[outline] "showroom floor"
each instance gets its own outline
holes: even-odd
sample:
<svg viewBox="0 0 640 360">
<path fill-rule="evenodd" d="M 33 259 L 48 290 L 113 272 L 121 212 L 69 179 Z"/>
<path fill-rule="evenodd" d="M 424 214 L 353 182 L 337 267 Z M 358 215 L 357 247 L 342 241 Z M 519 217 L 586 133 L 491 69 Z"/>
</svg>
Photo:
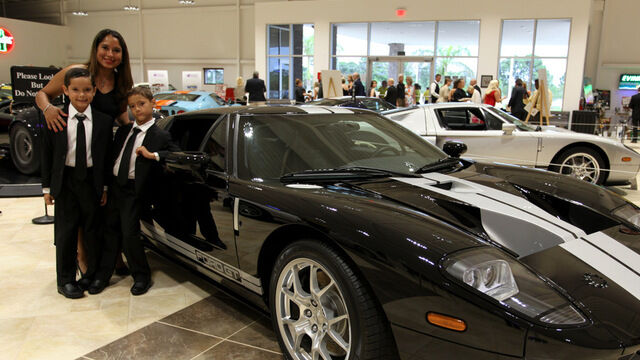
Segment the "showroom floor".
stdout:
<svg viewBox="0 0 640 360">
<path fill-rule="evenodd" d="M 130 296 L 131 278 L 113 277 L 112 284 L 103 293 L 76 300 L 68 300 L 57 294 L 55 280 L 55 250 L 52 243 L 53 225 L 38 226 L 31 223 L 31 219 L 43 213 L 42 199 L 38 197 L 22 198 L 0 198 L 0 274 L 0 345 L 2 359 L 164 359 L 254 359 L 269 360 L 282 358 L 267 316 L 244 304 L 221 288 L 152 252 L 148 253 L 154 284 L 147 294 L 138 297 Z M 640 206 L 640 191 L 624 186 L 611 189 Z"/>
</svg>

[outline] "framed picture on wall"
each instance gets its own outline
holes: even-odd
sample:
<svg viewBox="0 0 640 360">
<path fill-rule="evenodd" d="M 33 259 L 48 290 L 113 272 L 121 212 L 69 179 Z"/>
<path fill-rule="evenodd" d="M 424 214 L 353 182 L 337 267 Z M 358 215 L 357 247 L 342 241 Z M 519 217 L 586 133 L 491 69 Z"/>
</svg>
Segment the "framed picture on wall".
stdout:
<svg viewBox="0 0 640 360">
<path fill-rule="evenodd" d="M 204 76 L 204 83 L 205 85 L 209 85 L 224 84 L 224 69 L 222 68 L 203 68 Z"/>
<path fill-rule="evenodd" d="M 488 87 L 490 82 L 493 80 L 493 76 L 491 75 L 481 75 L 481 86 L 482 88 L 486 88 Z"/>
</svg>

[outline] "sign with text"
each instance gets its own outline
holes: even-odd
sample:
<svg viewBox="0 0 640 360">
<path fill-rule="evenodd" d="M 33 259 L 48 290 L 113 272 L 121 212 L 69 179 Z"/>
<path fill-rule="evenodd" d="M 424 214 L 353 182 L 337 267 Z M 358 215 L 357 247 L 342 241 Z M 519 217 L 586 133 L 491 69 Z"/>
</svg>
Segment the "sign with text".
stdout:
<svg viewBox="0 0 640 360">
<path fill-rule="evenodd" d="M 640 74 L 621 74 L 619 84 L 619 89 L 628 90 L 636 90 L 640 84 Z"/>
<path fill-rule="evenodd" d="M 42 67 L 20 66 L 12 66 L 10 70 L 11 74 L 13 97 L 14 102 L 35 102 L 36 93 L 43 88 L 60 69 L 53 67 Z"/>
<path fill-rule="evenodd" d="M 322 70 L 321 72 L 323 91 L 324 98 L 330 98 L 339 97 L 343 96 L 342 81 L 342 73 L 338 70 Z"/>
<path fill-rule="evenodd" d="M 199 91 L 202 83 L 202 73 L 198 71 L 182 71 L 182 89 L 189 91 Z"/>
<path fill-rule="evenodd" d="M 3 27 L 0 27 L 0 55 L 9 53 L 13 50 L 15 43 L 14 37 L 13 36 L 11 32 L 7 29 Z"/>
<path fill-rule="evenodd" d="M 169 88 L 168 70 L 148 70 L 148 81 L 150 85 L 151 89 L 154 94 L 159 91 L 167 91 Z"/>
</svg>

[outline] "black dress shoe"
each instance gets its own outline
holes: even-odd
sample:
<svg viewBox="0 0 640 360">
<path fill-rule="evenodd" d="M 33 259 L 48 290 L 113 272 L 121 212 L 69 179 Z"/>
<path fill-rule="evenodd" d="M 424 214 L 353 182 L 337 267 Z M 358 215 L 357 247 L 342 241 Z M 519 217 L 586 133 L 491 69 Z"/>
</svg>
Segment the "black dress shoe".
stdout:
<svg viewBox="0 0 640 360">
<path fill-rule="evenodd" d="M 73 281 L 62 286 L 58 286 L 57 288 L 59 293 L 66 297 L 67 298 L 74 299 L 81 298 L 85 295 L 84 294 L 83 290 L 75 283 Z"/>
<path fill-rule="evenodd" d="M 147 292 L 151 286 L 151 281 L 149 280 L 147 281 L 135 281 L 131 289 L 131 294 L 136 296 L 141 295 Z"/>
<path fill-rule="evenodd" d="M 124 265 L 120 267 L 116 267 L 115 272 L 116 275 L 121 276 L 126 276 L 130 275 L 130 271 L 128 267 L 125 265 Z"/>
<path fill-rule="evenodd" d="M 94 279 L 96 280 L 93 280 L 88 288 L 88 293 L 92 295 L 95 295 L 100 293 L 105 289 L 108 284 L 107 282 L 99 279 Z"/>
<path fill-rule="evenodd" d="M 89 289 L 90 286 L 92 282 L 93 281 L 89 278 L 82 277 L 77 283 L 80 288 L 84 291 L 88 289 Z"/>
</svg>

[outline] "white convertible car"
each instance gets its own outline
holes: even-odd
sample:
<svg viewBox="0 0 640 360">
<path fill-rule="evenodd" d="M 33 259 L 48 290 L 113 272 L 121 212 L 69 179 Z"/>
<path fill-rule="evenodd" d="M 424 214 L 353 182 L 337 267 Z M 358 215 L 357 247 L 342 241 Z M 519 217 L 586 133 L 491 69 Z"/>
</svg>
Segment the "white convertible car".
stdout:
<svg viewBox="0 0 640 360">
<path fill-rule="evenodd" d="M 460 141 L 466 144 L 468 149 L 464 156 L 472 159 L 479 160 L 514 164 L 546 169 L 569 175 L 587 181 L 599 184 L 635 183 L 635 179 L 640 167 L 640 155 L 632 149 L 617 141 L 593 135 L 578 133 L 555 127 L 539 127 L 525 123 L 514 117 L 491 106 L 466 103 L 443 103 L 417 106 L 383 113 L 387 117 L 413 131 L 441 149 L 448 140 Z"/>
</svg>

